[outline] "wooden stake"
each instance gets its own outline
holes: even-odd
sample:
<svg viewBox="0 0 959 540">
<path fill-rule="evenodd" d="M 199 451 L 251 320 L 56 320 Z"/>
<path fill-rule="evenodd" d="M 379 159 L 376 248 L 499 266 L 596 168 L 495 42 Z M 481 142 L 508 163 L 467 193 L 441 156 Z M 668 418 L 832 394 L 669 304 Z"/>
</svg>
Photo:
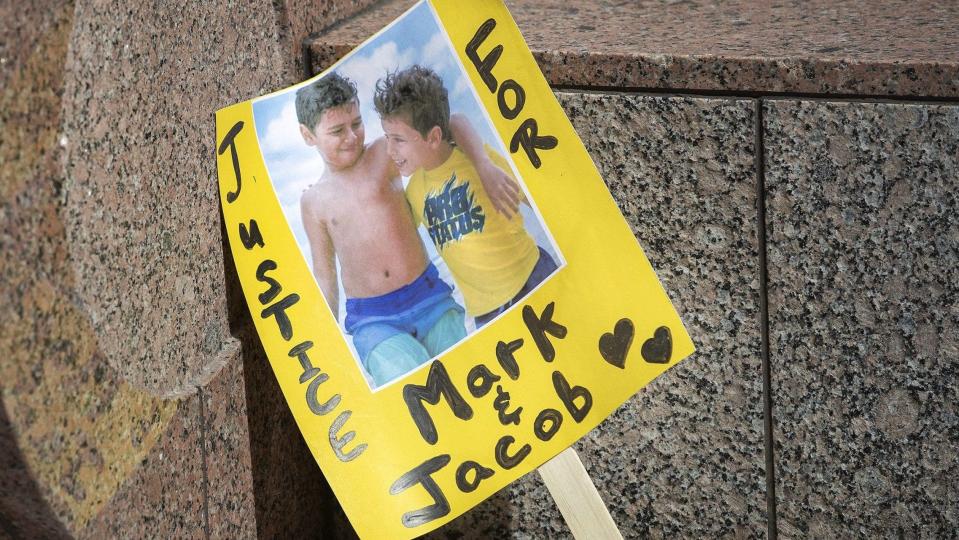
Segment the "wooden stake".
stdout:
<svg viewBox="0 0 959 540">
<path fill-rule="evenodd" d="M 579 540 L 622 540 L 622 536 L 583 465 L 575 450 L 571 447 L 566 449 L 551 460 L 539 467 L 538 471 L 574 537 Z"/>
</svg>

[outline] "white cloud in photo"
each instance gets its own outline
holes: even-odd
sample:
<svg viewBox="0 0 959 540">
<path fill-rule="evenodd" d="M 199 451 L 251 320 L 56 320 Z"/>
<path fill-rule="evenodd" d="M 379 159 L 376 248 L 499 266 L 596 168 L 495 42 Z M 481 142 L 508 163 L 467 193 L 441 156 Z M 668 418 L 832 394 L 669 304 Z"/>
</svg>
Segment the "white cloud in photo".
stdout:
<svg viewBox="0 0 959 540">
<path fill-rule="evenodd" d="M 298 202 L 302 193 L 319 179 L 325 170 L 325 166 L 318 154 L 311 156 L 302 156 L 298 155 L 276 161 L 271 166 L 270 170 L 277 196 L 283 205 L 293 201 Z"/>
<path fill-rule="evenodd" d="M 401 53 L 396 41 L 389 41 L 372 50 L 369 54 L 357 54 L 352 57 L 340 67 L 336 69 L 337 72 L 353 81 L 357 87 L 360 101 L 362 106 L 372 106 L 372 99 L 376 81 L 388 73 L 408 67 L 414 63 L 416 57 L 411 49 L 405 49 Z"/>
<path fill-rule="evenodd" d="M 465 76 L 460 74 L 457 78 L 457 80 L 453 90 L 451 93 L 450 98 L 460 97 L 467 94 L 469 91 L 469 84 Z"/>
<path fill-rule="evenodd" d="M 447 40 L 441 32 L 437 32 L 432 37 L 428 43 L 422 48 L 420 63 L 430 67 L 438 72 L 453 66 L 452 51 Z"/>
<path fill-rule="evenodd" d="M 284 105 L 279 115 L 270 120 L 264 132 L 264 136 L 260 138 L 261 151 L 265 154 L 273 154 L 284 153 L 299 147 L 307 148 L 299 131 L 299 124 L 296 117 L 294 93 L 290 93 L 290 98 Z"/>
</svg>

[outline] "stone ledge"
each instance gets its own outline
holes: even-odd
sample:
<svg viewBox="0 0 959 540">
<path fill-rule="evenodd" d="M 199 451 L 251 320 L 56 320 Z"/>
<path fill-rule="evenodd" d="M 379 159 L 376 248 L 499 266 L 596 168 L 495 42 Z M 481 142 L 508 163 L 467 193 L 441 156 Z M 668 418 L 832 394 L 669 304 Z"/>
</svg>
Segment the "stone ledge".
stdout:
<svg viewBox="0 0 959 540">
<path fill-rule="evenodd" d="M 746 0 L 738 0 L 717 5 L 699 0 L 680 2 L 624 2 L 616 4 L 561 0 L 515 0 L 506 2 L 541 68 L 552 86 L 587 88 L 655 89 L 714 92 L 945 98 L 959 98 L 959 52 L 952 37 L 959 33 L 959 5 L 921 0 L 910 2 L 882 0 L 865 5 L 851 0 L 806 2 L 787 0 L 772 6 L 756 6 Z M 413 0 L 389 0 L 309 40 L 312 73 L 319 73 L 408 8 Z"/>
</svg>

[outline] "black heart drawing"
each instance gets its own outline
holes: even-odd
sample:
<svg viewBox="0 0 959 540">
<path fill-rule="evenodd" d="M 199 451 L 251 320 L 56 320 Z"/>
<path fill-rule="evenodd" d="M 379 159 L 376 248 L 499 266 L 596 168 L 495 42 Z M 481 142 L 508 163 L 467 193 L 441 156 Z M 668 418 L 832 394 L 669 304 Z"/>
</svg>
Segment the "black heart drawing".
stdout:
<svg viewBox="0 0 959 540">
<path fill-rule="evenodd" d="M 669 362 L 672 350 L 671 334 L 668 327 L 662 326 L 655 330 L 653 337 L 645 341 L 641 349 L 642 356 L 646 362 L 664 364 Z"/>
<path fill-rule="evenodd" d="M 601 336 L 599 342 L 599 350 L 604 359 L 612 365 L 625 370 L 626 357 L 634 337 L 634 326 L 631 320 L 624 318 L 617 322 L 612 333 L 606 333 Z"/>
</svg>

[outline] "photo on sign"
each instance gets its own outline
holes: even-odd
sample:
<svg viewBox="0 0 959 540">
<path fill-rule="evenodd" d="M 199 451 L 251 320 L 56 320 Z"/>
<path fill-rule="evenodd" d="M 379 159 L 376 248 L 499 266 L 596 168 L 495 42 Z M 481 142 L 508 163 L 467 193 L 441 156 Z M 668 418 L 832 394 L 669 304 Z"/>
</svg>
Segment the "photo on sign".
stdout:
<svg viewBox="0 0 959 540">
<path fill-rule="evenodd" d="M 554 241 L 429 4 L 421 3 L 320 76 L 252 102 L 257 138 L 275 192 L 298 245 L 360 369 L 372 389 L 380 388 L 424 366 L 509 310 L 557 272 L 565 263 Z"/>
</svg>

